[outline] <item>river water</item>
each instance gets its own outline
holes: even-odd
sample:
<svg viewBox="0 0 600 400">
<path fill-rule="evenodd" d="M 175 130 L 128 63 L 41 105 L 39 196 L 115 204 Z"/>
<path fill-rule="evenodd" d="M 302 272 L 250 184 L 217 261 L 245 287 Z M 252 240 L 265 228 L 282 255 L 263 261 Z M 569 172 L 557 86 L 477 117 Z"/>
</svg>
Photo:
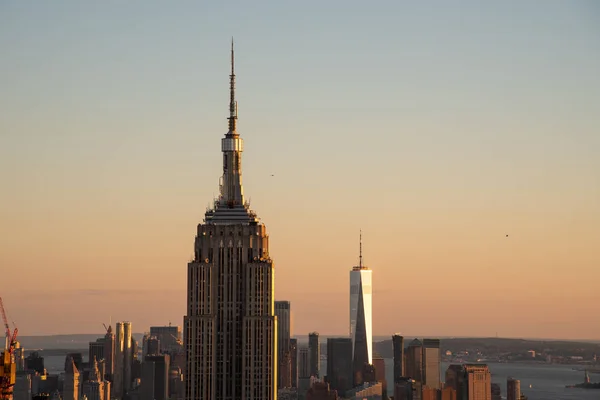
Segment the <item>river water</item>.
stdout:
<svg viewBox="0 0 600 400">
<path fill-rule="evenodd" d="M 584 376 L 583 371 L 575 371 L 572 366 L 545 364 L 488 363 L 492 376 L 492 382 L 500 385 L 503 397 L 506 397 L 506 382 L 508 377 L 513 377 L 521 381 L 521 390 L 523 394 L 527 395 L 529 400 L 600 400 L 600 389 L 566 389 L 566 385 L 583 382 Z M 45 366 L 49 373 L 58 374 L 64 370 L 65 356 L 45 356 Z M 393 359 L 385 359 L 387 382 L 393 382 Z M 441 372 L 443 381 L 448 364 L 443 362 Z M 327 366 L 324 359 L 321 364 L 321 371 L 324 376 Z M 600 375 L 592 374 L 590 376 L 592 381 L 600 381 Z M 393 386 L 389 385 L 389 394 L 393 395 Z M 84 354 L 84 361 L 87 361 L 87 354 Z"/>
<path fill-rule="evenodd" d="M 506 398 L 506 384 L 508 376 L 521 380 L 521 392 L 527 396 L 529 400 L 600 400 L 600 389 L 566 389 L 566 385 L 581 383 L 584 379 L 584 372 L 573 370 L 573 366 L 547 364 L 487 363 L 492 375 L 492 382 L 500 385 L 503 397 Z M 386 373 L 387 382 L 393 382 L 393 359 L 385 359 Z M 442 382 L 449 363 L 442 363 L 441 374 Z M 321 370 L 325 375 L 327 362 L 323 360 L 321 364 Z M 590 376 L 592 381 L 600 381 L 600 375 L 592 374 Z M 393 395 L 393 386 L 388 384 L 388 394 Z"/>
</svg>

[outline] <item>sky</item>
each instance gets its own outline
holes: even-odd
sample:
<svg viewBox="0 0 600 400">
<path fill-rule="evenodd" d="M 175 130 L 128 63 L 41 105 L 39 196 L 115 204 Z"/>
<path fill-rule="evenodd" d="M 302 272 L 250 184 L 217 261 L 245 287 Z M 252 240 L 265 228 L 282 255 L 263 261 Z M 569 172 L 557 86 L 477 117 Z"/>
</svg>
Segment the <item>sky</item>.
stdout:
<svg viewBox="0 0 600 400">
<path fill-rule="evenodd" d="M 375 335 L 543 337 L 599 339 L 600 205 L 600 5 L 594 1 L 415 2 L 379 1 L 244 2 L 76 1 L 26 2 L 13 0 L 0 2 L 0 267 L 3 275 L 0 290 L 8 314 L 23 335 L 103 332 L 102 323 L 130 320 L 136 332 L 148 331 L 150 325 L 182 324 L 186 298 L 187 261 L 192 257 L 195 229 L 218 190 L 221 167 L 220 139 L 227 131 L 230 37 L 235 37 L 239 131 L 245 141 L 243 164 L 244 191 L 270 233 L 270 252 L 275 262 L 276 298 L 293 302 L 294 333 L 348 334 L 349 270 L 358 263 L 359 232 L 362 228 L 364 261 L 373 271 L 373 325 Z"/>
</svg>

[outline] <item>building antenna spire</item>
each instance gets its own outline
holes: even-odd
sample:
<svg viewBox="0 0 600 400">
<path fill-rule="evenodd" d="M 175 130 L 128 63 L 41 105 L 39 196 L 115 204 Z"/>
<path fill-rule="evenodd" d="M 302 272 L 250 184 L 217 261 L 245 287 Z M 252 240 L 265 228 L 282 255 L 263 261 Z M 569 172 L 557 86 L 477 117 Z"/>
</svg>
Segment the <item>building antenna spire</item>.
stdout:
<svg viewBox="0 0 600 400">
<path fill-rule="evenodd" d="M 359 235 L 359 267 L 362 268 L 363 266 L 362 246 L 362 230 L 361 228 Z"/>
<path fill-rule="evenodd" d="M 237 103 L 235 99 L 235 80 L 234 57 L 234 41 L 232 36 L 231 43 L 231 63 L 230 86 L 230 103 L 229 107 L 230 115 L 228 119 L 229 121 L 229 133 L 236 133 L 237 108 Z"/>
</svg>

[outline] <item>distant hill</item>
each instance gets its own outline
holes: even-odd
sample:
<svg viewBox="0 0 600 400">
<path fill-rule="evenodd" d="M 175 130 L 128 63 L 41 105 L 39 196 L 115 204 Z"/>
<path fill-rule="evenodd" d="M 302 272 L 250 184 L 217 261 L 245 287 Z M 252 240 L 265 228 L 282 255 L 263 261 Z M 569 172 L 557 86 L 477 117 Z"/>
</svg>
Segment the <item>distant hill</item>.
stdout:
<svg viewBox="0 0 600 400">
<path fill-rule="evenodd" d="M 443 352 L 450 351 L 454 353 L 463 350 L 476 351 L 478 350 L 488 354 L 508 352 L 513 353 L 524 353 L 530 350 L 540 353 L 546 350 L 551 349 L 552 354 L 557 356 L 576 355 L 581 355 L 590 358 L 595 354 L 600 354 L 600 344 L 591 342 L 582 342 L 554 340 L 533 340 L 519 339 L 497 338 L 447 338 L 441 340 L 441 347 Z M 387 358 L 393 357 L 392 343 L 391 339 L 374 343 L 374 352 L 379 353 L 382 357 Z M 411 338 L 405 338 L 405 347 L 413 339 Z"/>
<path fill-rule="evenodd" d="M 99 334 L 77 334 L 61 335 L 39 336 L 19 336 L 18 340 L 21 344 L 21 346 L 27 350 L 42 349 L 83 349 L 88 348 L 89 342 L 93 342 L 97 339 L 103 337 L 104 333 Z M 140 344 L 144 334 L 134 333 L 133 336 Z"/>
</svg>

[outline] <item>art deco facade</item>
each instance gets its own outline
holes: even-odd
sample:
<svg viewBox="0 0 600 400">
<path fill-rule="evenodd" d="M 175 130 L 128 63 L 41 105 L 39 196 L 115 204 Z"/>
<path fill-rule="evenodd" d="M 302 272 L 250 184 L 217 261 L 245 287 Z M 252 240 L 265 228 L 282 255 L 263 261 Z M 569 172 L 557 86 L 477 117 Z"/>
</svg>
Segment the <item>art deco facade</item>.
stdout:
<svg viewBox="0 0 600 400">
<path fill-rule="evenodd" d="M 242 161 L 243 141 L 236 130 L 237 116 L 237 105 L 235 101 L 235 81 L 232 46 L 231 57 L 229 130 L 221 142 L 223 157 L 223 173 L 220 184 L 220 194 L 213 206 L 207 210 L 203 223 L 198 225 L 194 248 L 194 259 L 188 265 L 187 314 L 184 320 L 184 339 L 186 350 L 185 396 L 186 400 L 274 400 L 277 395 L 277 367 L 276 318 L 274 314 L 274 266 L 269 254 L 269 239 L 265 226 L 244 200 L 242 184 Z"/>
<path fill-rule="evenodd" d="M 354 267 L 350 273 L 350 336 L 352 340 L 352 350 L 353 370 L 355 375 L 362 372 L 365 364 L 372 364 L 372 271 L 362 264 L 362 241 L 361 239 L 360 250 L 359 265 Z"/>
</svg>

